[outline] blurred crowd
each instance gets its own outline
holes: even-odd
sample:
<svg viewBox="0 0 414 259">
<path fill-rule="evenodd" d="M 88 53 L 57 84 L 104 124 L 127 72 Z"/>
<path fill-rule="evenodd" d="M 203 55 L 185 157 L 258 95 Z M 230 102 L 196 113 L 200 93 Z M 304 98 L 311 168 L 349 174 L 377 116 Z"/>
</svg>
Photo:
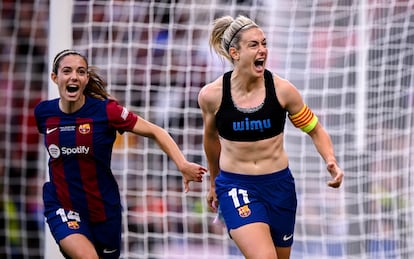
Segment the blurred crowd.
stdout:
<svg viewBox="0 0 414 259">
<path fill-rule="evenodd" d="M 40 192 L 40 185 L 45 176 L 44 172 L 39 172 L 38 162 L 45 163 L 39 155 L 39 135 L 37 131 L 33 115 L 33 108 L 44 95 L 47 84 L 47 49 L 48 5 L 47 1 L 22 1 L 3 0 L 0 4 L 0 101 L 1 105 L 0 114 L 0 193 L 0 258 L 29 258 L 43 258 L 43 250 L 42 245 L 44 237 L 42 208 Z"/>
</svg>

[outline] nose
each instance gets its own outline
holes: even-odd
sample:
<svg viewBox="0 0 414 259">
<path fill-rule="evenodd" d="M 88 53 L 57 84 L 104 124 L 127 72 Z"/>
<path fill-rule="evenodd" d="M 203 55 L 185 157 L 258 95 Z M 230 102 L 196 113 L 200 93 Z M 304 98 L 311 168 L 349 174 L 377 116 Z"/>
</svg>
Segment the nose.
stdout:
<svg viewBox="0 0 414 259">
<path fill-rule="evenodd" d="M 71 81 L 77 81 L 78 80 L 78 76 L 76 72 L 77 71 L 75 71 L 71 73 L 70 78 Z"/>
<path fill-rule="evenodd" d="M 259 52 L 262 53 L 266 51 L 267 50 L 266 45 L 262 44 L 260 44 L 259 48 Z"/>
</svg>

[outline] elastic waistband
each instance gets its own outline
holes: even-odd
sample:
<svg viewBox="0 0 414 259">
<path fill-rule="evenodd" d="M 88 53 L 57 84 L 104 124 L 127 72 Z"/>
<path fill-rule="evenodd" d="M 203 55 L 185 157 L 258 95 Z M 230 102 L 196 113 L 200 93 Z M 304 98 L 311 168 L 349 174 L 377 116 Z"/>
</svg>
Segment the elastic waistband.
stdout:
<svg viewBox="0 0 414 259">
<path fill-rule="evenodd" d="M 244 181 L 252 183 L 253 182 L 262 182 L 278 180 L 291 175 L 291 171 L 290 171 L 289 167 L 285 168 L 285 169 L 268 174 L 254 175 L 239 174 L 237 173 L 228 172 L 221 170 L 220 171 L 219 177 L 222 177 L 226 179 L 233 179 L 239 181 Z"/>
</svg>

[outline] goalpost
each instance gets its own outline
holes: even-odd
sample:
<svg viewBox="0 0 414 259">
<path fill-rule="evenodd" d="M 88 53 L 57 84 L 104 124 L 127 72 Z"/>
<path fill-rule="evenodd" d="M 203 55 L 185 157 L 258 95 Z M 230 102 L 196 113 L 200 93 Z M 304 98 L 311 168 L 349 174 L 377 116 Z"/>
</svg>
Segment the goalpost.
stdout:
<svg viewBox="0 0 414 259">
<path fill-rule="evenodd" d="M 173 136 L 188 159 L 206 165 L 202 144 L 202 119 L 197 103 L 197 95 L 201 87 L 231 68 L 208 49 L 208 36 L 212 21 L 218 16 L 244 14 L 255 20 L 265 30 L 269 49 L 268 68 L 296 85 L 306 102 L 318 116 L 332 137 L 339 162 L 345 173 L 344 185 L 338 190 L 329 189 L 326 185 L 328 173 L 322 160 L 311 143 L 311 139 L 287 122 L 285 142 L 297 187 L 298 211 L 292 258 L 408 258 L 414 254 L 414 203 L 413 163 L 414 159 L 414 0 L 366 1 L 321 0 L 305 1 L 265 0 L 220 0 L 82 1 L 78 0 L 66 1 L 52 0 L 50 12 L 50 59 L 60 50 L 71 46 L 87 56 L 91 65 L 97 66 L 108 81 L 111 93 L 124 105 L 141 116 L 163 127 Z M 213 223 L 215 215 L 207 210 L 205 199 L 209 182 L 207 177 L 202 184 L 192 182 L 190 193 L 183 193 L 180 173 L 151 140 L 126 134 L 118 137 L 113 155 L 113 171 L 119 183 L 124 207 L 123 249 L 121 258 L 243 258 L 221 225 Z M 48 254 L 55 241 L 47 243 L 47 258 L 56 258 L 57 254 Z M 70 15 L 70 24 L 58 24 Z"/>
<path fill-rule="evenodd" d="M 50 0 L 49 7 L 49 38 L 48 45 L 49 67 L 49 74 L 52 70 L 52 58 L 63 49 L 71 49 L 73 40 L 72 35 L 72 20 L 73 0 L 67 0 L 63 1 L 59 0 Z M 45 223 L 46 227 L 45 228 L 45 259 L 56 259 L 63 258 L 51 234 L 47 223 Z M 47 95 L 49 99 L 57 98 L 59 96 L 57 87 L 50 79 L 49 81 Z M 46 178 L 48 178 L 48 174 L 46 174 Z"/>
</svg>

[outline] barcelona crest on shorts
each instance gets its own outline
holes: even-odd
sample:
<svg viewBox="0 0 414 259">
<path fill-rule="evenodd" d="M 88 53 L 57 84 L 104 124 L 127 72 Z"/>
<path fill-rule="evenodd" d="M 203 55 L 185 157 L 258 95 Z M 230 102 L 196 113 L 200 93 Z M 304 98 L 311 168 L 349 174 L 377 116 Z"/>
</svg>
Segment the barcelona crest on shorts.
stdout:
<svg viewBox="0 0 414 259">
<path fill-rule="evenodd" d="M 243 206 L 242 206 L 238 208 L 239 216 L 244 218 L 249 216 L 251 213 L 251 211 L 249 207 L 247 206 L 249 205 L 245 205 Z"/>
<path fill-rule="evenodd" d="M 79 225 L 77 221 L 68 221 L 67 224 L 70 229 L 79 229 Z"/>
</svg>

